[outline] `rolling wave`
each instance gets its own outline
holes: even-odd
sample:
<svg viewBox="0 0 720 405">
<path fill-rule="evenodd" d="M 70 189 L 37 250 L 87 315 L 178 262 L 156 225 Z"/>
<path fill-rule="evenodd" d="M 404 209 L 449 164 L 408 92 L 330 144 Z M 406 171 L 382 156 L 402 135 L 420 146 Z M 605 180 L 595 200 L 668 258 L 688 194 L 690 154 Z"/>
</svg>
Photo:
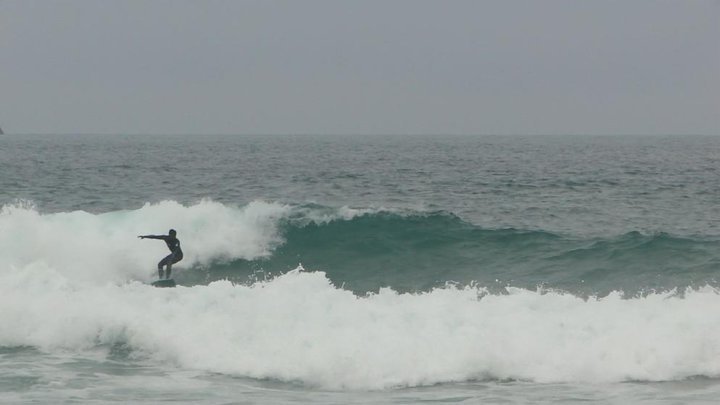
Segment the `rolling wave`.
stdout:
<svg viewBox="0 0 720 405">
<path fill-rule="evenodd" d="M 609 293 L 618 289 L 630 294 L 644 291 L 716 285 L 715 275 L 720 263 L 720 241 L 715 239 L 678 237 L 663 233 L 649 234 L 633 232 L 609 238 L 584 239 L 537 230 L 501 229 L 483 229 L 449 212 L 372 209 L 333 208 L 314 205 L 291 205 L 258 201 L 238 207 L 206 200 L 193 205 L 185 206 L 172 201 L 146 205 L 137 209 L 95 214 L 80 211 L 43 214 L 30 205 L 3 206 L 0 215 L 0 273 L 45 268 L 70 280 L 99 283 L 135 280 L 149 281 L 155 274 L 155 265 L 167 252 L 163 243 L 135 239 L 138 234 L 163 233 L 170 228 L 176 228 L 186 257 L 176 268 L 177 281 L 186 285 L 204 284 L 221 279 L 247 284 L 289 271 L 301 264 L 307 269 L 324 272 L 333 282 L 361 295 L 388 286 L 400 292 L 426 291 L 452 283 L 463 285 L 478 284 L 500 291 L 508 286 L 532 289 L 541 286 L 587 295 Z"/>
</svg>

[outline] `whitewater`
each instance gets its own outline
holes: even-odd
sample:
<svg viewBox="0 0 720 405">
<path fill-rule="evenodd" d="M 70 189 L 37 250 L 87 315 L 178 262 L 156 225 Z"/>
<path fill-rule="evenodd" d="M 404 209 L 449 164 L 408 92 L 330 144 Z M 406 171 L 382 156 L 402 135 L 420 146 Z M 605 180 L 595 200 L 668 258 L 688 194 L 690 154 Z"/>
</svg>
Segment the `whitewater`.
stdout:
<svg viewBox="0 0 720 405">
<path fill-rule="evenodd" d="M 179 138 L 207 166 L 207 154 L 219 153 L 217 171 L 235 182 L 253 181 L 246 166 L 227 167 L 238 151 L 259 148 L 268 159 L 292 167 L 297 177 L 267 178 L 267 187 L 236 196 L 233 191 L 202 192 L 203 164 L 145 172 L 154 162 L 137 151 L 179 143 L 175 138 L 40 137 L 37 143 L 11 138 L 2 145 L 3 186 L 0 219 L 0 402 L 124 402 L 273 403 L 556 402 L 712 402 L 720 390 L 720 285 L 716 277 L 720 261 L 720 242 L 713 218 L 701 219 L 716 210 L 717 190 L 710 194 L 718 169 L 690 152 L 702 150 L 714 157 L 720 150 L 717 140 L 660 140 L 574 139 L 453 139 L 383 140 L 376 150 L 387 171 L 407 181 L 409 169 L 416 173 L 400 189 L 382 188 L 393 176 L 372 177 L 372 168 L 353 160 L 358 147 L 374 150 L 373 140 L 340 142 L 333 139 Z M 676 160 L 638 171 L 631 160 L 562 166 L 575 183 L 548 183 L 547 172 L 560 169 L 546 156 L 566 156 L 568 148 L 579 151 L 640 156 L 657 147 L 659 157 L 674 154 Z M 31 159 L 51 144 L 61 158 L 80 145 L 90 154 L 74 179 L 48 166 L 43 179 L 15 182 L 27 169 L 20 153 Z M 155 264 L 167 253 L 162 242 L 137 239 L 137 235 L 164 233 L 176 228 L 186 256 L 173 270 L 178 288 L 157 289 L 148 284 L 156 278 Z M 496 170 L 486 166 L 500 155 L 538 166 L 536 182 L 517 164 L 519 172 L 485 177 L 486 187 L 450 180 L 462 161 L 463 171 Z M 316 146 L 327 145 L 352 165 L 340 180 L 308 153 Z M 93 203 L 71 191 L 77 182 L 99 194 L 121 171 L 128 185 L 109 193 L 108 201 Z M 430 145 L 443 152 L 417 165 L 384 161 L 381 149 L 406 157 Z M 102 172 L 98 163 L 123 153 L 136 156 L 137 164 Z M 165 192 L 162 185 L 178 171 L 186 175 L 187 195 Z M 315 197 L 277 198 L 281 185 Z M 623 168 L 626 177 L 607 182 L 602 176 Z M 506 207 L 481 205 L 501 193 Z M 679 186 L 678 178 L 693 179 L 685 170 L 695 172 L 695 182 Z M 590 190 L 596 191 L 582 201 L 573 200 Z M 705 204 L 705 215 L 689 209 Z M 524 178 L 522 187 L 507 178 Z"/>
</svg>

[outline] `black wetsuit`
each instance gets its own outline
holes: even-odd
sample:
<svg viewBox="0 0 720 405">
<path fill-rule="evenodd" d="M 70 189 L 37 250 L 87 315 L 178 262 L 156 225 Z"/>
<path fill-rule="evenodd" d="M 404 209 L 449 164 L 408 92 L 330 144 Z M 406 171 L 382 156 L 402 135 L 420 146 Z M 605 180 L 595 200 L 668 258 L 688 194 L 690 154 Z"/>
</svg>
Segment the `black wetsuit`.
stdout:
<svg viewBox="0 0 720 405">
<path fill-rule="evenodd" d="M 171 252 L 170 254 L 161 260 L 158 264 L 158 269 L 160 273 L 160 278 L 164 277 L 163 276 L 162 272 L 165 265 L 167 268 L 167 278 L 171 277 L 170 276 L 172 263 L 173 265 L 183 259 L 183 253 L 180 246 L 180 241 L 175 237 L 168 235 L 147 235 L 142 237 L 144 238 L 164 240 Z"/>
</svg>

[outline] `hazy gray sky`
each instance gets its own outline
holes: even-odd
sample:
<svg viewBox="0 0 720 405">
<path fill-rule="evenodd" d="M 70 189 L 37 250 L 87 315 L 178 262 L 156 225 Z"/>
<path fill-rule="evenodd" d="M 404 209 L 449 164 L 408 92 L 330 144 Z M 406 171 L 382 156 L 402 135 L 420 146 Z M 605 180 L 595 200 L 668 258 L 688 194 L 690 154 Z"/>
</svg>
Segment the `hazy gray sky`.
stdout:
<svg viewBox="0 0 720 405">
<path fill-rule="evenodd" d="M 0 125 L 9 133 L 228 133 L 456 134 L 567 133 L 720 134 L 720 0 L 442 0 L 432 1 L 416 0 L 205 0 L 0 0 Z"/>
</svg>

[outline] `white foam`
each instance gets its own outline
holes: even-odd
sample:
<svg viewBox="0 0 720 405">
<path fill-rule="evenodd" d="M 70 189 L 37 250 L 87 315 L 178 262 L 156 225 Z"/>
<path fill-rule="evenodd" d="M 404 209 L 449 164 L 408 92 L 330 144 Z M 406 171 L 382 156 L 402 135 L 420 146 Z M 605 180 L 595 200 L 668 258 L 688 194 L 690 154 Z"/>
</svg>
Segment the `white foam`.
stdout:
<svg viewBox="0 0 720 405">
<path fill-rule="evenodd" d="M 634 380 L 653 381 L 680 379 L 695 375 L 720 376 L 720 293 L 710 287 L 686 292 L 683 296 L 665 293 L 625 299 L 619 294 L 586 300 L 567 294 L 510 289 L 508 295 L 488 295 L 481 288 L 444 288 L 421 294 L 400 294 L 387 288 L 364 298 L 332 285 L 322 272 L 295 271 L 250 287 L 221 282 L 189 288 L 157 289 L 138 283 L 96 285 L 68 282 L 64 275 L 37 263 L 21 271 L 2 274 L 0 283 L 0 345 L 32 345 L 48 351 L 62 349 L 80 350 L 121 341 L 157 361 L 182 367 L 256 378 L 272 378 L 332 389 L 377 389 L 489 378 L 530 380 L 540 382 L 608 382 Z"/>
<path fill-rule="evenodd" d="M 383 213 L 388 213 L 401 215 L 406 211 L 382 207 L 370 208 L 355 208 L 347 206 L 343 206 L 338 208 L 306 207 L 297 207 L 293 212 L 299 215 L 299 218 L 293 218 L 300 224 L 312 223 L 322 225 L 335 221 L 349 221 L 361 216 Z"/>
<path fill-rule="evenodd" d="M 28 267 L 51 269 L 72 280 L 102 282 L 149 278 L 155 268 L 155 264 L 169 252 L 162 241 L 137 239 L 137 235 L 152 234 L 166 234 L 170 228 L 176 229 L 182 244 L 185 257 L 180 267 L 208 263 L 212 260 L 235 259 L 252 259 L 268 255 L 282 240 L 278 232 L 278 222 L 291 210 L 288 206 L 257 201 L 242 207 L 227 206 L 213 201 L 206 200 L 187 207 L 172 201 L 144 205 L 140 209 L 96 214 L 81 211 L 43 214 L 29 204 L 5 205 L 0 212 L 0 274 Z"/>
</svg>

